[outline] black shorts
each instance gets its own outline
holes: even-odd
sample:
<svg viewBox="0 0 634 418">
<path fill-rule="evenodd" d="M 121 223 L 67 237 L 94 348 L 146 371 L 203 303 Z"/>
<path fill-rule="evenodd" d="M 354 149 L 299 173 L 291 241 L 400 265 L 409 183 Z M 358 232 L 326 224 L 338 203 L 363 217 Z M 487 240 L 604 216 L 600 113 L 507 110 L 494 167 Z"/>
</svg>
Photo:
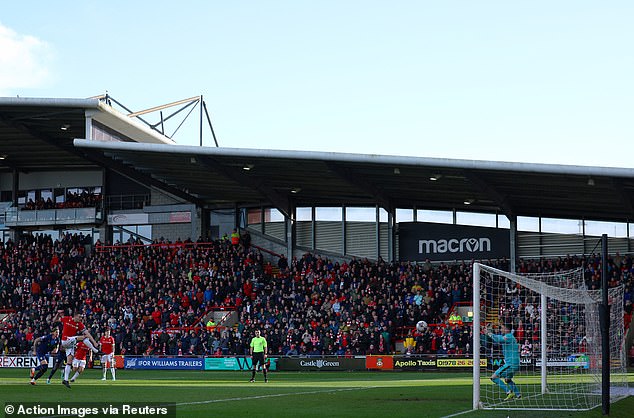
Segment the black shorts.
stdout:
<svg viewBox="0 0 634 418">
<path fill-rule="evenodd" d="M 65 351 L 60 347 L 59 346 L 58 351 L 54 359 L 54 364 L 63 364 L 66 359 Z"/>
<path fill-rule="evenodd" d="M 257 370 L 258 363 L 263 369 L 265 367 L 264 356 L 264 352 L 260 352 L 256 353 L 254 351 L 252 358 L 252 365 L 254 370 Z"/>
</svg>

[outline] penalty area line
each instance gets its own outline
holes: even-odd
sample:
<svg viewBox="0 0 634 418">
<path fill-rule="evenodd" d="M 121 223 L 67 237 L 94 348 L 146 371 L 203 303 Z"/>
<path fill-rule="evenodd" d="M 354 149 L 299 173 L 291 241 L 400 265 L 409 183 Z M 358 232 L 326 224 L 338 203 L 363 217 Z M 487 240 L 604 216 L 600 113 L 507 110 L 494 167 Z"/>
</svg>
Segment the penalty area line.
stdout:
<svg viewBox="0 0 634 418">
<path fill-rule="evenodd" d="M 450 418 L 458 416 L 472 412 L 474 411 L 471 409 L 469 410 L 467 410 L 460 412 L 448 415 L 447 415 L 441 418 Z"/>
<path fill-rule="evenodd" d="M 370 386 L 366 387 L 362 387 L 322 390 L 298 392 L 285 393 L 262 395 L 243 397 L 239 397 L 220 399 L 207 400 L 203 401 L 188 402 L 176 403 L 175 406 L 197 405 L 215 403 L 223 402 L 240 401 L 262 399 L 288 396 L 305 395 L 334 392 L 339 392 L 372 389 L 378 388 L 381 386 Z"/>
</svg>

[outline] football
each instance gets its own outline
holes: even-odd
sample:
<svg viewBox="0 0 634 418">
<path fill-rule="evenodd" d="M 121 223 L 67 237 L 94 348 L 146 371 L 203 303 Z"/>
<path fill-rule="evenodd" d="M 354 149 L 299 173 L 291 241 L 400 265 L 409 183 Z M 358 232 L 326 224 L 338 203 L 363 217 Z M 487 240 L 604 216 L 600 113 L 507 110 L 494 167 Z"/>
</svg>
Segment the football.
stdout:
<svg viewBox="0 0 634 418">
<path fill-rule="evenodd" d="M 421 332 L 421 333 L 425 331 L 427 329 L 428 325 L 425 321 L 422 320 L 417 322 L 416 327 L 417 331 Z"/>
</svg>

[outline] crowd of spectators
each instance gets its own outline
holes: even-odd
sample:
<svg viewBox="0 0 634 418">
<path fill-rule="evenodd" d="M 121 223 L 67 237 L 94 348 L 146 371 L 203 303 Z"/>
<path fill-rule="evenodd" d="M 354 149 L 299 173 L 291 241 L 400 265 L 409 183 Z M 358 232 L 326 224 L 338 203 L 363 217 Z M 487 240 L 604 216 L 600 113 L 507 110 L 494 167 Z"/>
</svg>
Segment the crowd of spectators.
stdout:
<svg viewBox="0 0 634 418">
<path fill-rule="evenodd" d="M 68 234 L 55 242 L 48 236 L 38 235 L 0 245 L 0 307 L 14 311 L 0 328 L 0 353 L 26 353 L 31 348 L 33 339 L 50 329 L 53 316 L 61 309 L 67 312 L 80 308 L 86 315 L 86 322 L 93 336 L 100 335 L 109 326 L 115 339 L 117 353 L 140 355 L 244 355 L 255 329 L 261 329 L 269 344 L 271 355 L 347 355 L 393 353 L 397 351 L 397 340 L 405 340 L 405 351 L 410 354 L 470 354 L 473 328 L 469 323 L 447 323 L 450 310 L 455 303 L 472 301 L 472 269 L 469 263 L 448 264 L 372 261 L 360 259 L 339 263 L 311 254 L 289 260 L 282 256 L 275 266 L 266 262 L 261 253 L 241 241 L 237 243 L 227 239 L 203 242 L 157 240 L 153 245 L 87 245 L 86 236 Z M 537 336 L 538 311 L 533 300 L 528 299 L 514 310 L 507 309 L 516 324 L 516 331 L 525 351 Z M 631 294 L 634 277 L 632 258 L 619 256 L 610 259 L 610 284 L 626 283 L 626 312 L 632 313 Z M 567 257 L 553 260 L 520 261 L 518 270 L 525 273 L 563 270 L 583 265 L 584 258 Z M 232 326 L 205 326 L 205 313 L 212 310 L 236 311 L 238 322 Z M 585 258 L 586 279 L 591 288 L 597 285 L 600 257 Z M 504 271 L 509 268 L 507 260 L 494 260 L 487 263 Z M 432 325 L 420 334 L 413 327 L 421 319 Z"/>
<path fill-rule="evenodd" d="M 54 202 L 51 197 L 47 197 L 46 199 L 39 197 L 34 200 L 29 198 L 22 208 L 22 210 L 41 210 L 58 209 L 73 208 L 98 207 L 101 203 L 102 197 L 100 193 L 90 192 L 85 190 L 80 193 L 68 191 L 63 202 Z"/>
</svg>

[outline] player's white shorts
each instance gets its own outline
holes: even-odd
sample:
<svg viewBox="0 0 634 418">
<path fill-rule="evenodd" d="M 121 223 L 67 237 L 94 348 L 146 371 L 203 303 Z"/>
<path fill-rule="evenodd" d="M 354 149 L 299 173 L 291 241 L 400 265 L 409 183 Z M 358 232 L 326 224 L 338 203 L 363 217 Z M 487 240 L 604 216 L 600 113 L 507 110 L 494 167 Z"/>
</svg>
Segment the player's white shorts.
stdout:
<svg viewBox="0 0 634 418">
<path fill-rule="evenodd" d="M 74 368 L 85 368 L 86 364 L 86 360 L 83 360 L 73 359 L 72 366 Z"/>
<path fill-rule="evenodd" d="M 76 337 L 67 337 L 67 339 L 62 341 L 60 346 L 64 349 L 67 356 L 70 355 L 74 356 L 77 343 Z"/>
<path fill-rule="evenodd" d="M 110 363 L 111 368 L 113 365 L 114 354 L 112 353 L 109 354 L 106 354 L 102 355 L 101 360 L 102 365 L 106 366 L 106 363 Z"/>
</svg>

